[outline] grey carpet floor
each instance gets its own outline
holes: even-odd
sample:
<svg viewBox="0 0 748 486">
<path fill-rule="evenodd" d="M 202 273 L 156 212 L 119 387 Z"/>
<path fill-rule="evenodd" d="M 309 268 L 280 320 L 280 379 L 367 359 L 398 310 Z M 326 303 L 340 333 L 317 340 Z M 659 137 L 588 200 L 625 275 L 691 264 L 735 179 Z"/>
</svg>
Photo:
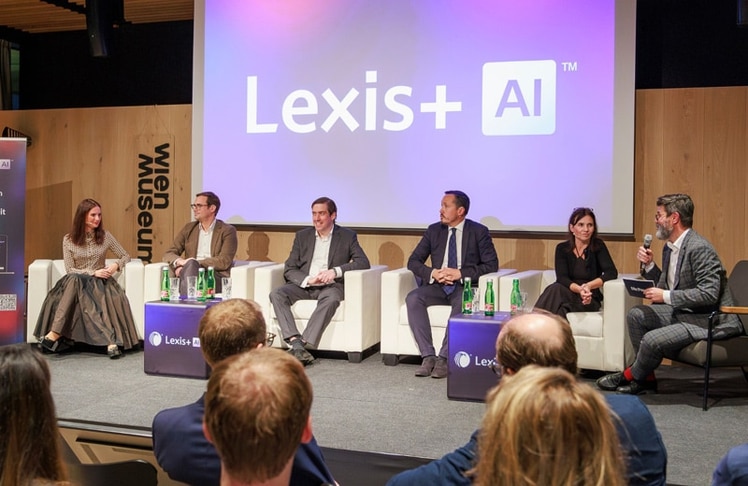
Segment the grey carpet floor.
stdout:
<svg viewBox="0 0 748 486">
<path fill-rule="evenodd" d="M 435 459 L 465 443 L 480 423 L 484 408 L 482 403 L 452 401 L 447 399 L 446 380 L 414 377 L 415 364 L 402 363 L 395 367 L 384 366 L 378 353 L 357 364 L 338 359 L 320 359 L 307 370 L 314 387 L 313 426 L 318 442 L 325 447 L 361 451 L 382 452 Z M 669 453 L 668 483 L 697 486 L 710 484 L 711 473 L 719 459 L 730 447 L 748 441 L 748 386 L 739 369 L 715 370 L 709 411 L 701 411 L 701 370 L 680 366 L 665 366 L 659 371 L 660 393 L 641 397 L 652 411 Z M 161 409 L 185 404 L 197 399 L 205 390 L 206 380 L 146 375 L 143 371 L 143 352 L 129 353 L 121 360 L 109 360 L 105 356 L 86 352 L 48 357 L 52 372 L 52 388 L 59 417 L 150 428 L 152 417 Z M 594 375 L 582 378 L 591 381 Z"/>
</svg>

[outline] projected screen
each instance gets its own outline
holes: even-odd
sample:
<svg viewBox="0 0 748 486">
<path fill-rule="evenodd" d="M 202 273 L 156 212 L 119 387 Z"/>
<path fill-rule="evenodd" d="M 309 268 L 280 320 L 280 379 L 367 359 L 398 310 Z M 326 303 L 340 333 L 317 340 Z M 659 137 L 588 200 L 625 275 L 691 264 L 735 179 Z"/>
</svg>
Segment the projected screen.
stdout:
<svg viewBox="0 0 748 486">
<path fill-rule="evenodd" d="M 310 225 L 310 202 L 322 195 L 337 201 L 339 223 L 352 227 L 422 228 L 437 220 L 444 190 L 461 189 L 471 197 L 470 217 L 497 231 L 566 231 L 568 218 L 574 207 L 593 207 L 602 233 L 632 233 L 633 224 L 633 142 L 635 2 L 606 0 L 202 0 L 196 1 L 193 139 L 193 192 L 212 190 L 221 197 L 220 218 L 235 224 Z"/>
</svg>

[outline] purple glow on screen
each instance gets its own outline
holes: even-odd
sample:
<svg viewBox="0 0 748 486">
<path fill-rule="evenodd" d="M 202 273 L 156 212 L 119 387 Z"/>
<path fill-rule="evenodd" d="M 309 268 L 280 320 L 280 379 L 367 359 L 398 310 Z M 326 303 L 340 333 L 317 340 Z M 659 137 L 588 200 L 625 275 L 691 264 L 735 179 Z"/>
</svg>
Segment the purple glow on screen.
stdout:
<svg viewBox="0 0 748 486">
<path fill-rule="evenodd" d="M 221 217 L 236 224 L 309 224 L 311 200 L 324 194 L 336 200 L 342 225 L 382 227 L 424 227 L 438 218 L 439 201 L 445 189 L 462 189 L 472 197 L 470 217 L 498 230 L 563 230 L 573 206 L 593 206 L 603 232 L 631 232 L 633 186 L 633 138 L 623 157 L 614 150 L 616 108 L 616 0 L 513 1 L 503 0 L 334 0 L 320 1 L 206 0 L 204 7 L 204 50 L 202 87 L 196 89 L 196 104 L 202 108 L 202 138 L 202 166 L 195 189 L 216 191 L 222 199 Z M 624 98 L 633 105 L 633 83 L 624 87 Z M 633 120 L 623 122 L 624 132 L 633 134 Z"/>
</svg>

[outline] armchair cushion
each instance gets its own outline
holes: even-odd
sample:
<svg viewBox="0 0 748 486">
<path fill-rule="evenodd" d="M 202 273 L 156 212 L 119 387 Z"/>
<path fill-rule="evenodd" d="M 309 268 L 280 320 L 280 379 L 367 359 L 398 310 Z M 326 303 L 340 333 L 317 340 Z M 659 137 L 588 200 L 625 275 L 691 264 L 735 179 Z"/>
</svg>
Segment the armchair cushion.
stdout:
<svg viewBox="0 0 748 486">
<path fill-rule="evenodd" d="M 346 272 L 344 278 L 345 296 L 321 338 L 318 349 L 323 350 L 347 352 L 350 361 L 360 361 L 364 352 L 380 342 L 380 289 L 381 275 L 388 268 L 383 265 L 377 265 L 365 270 L 354 270 Z M 255 269 L 255 300 L 261 305 L 269 332 L 273 332 L 278 336 L 272 345 L 277 347 L 287 347 L 281 336 L 280 328 L 269 298 L 271 291 L 286 283 L 283 276 L 284 264 L 273 264 Z M 298 329 L 302 332 L 317 304 L 317 300 L 299 300 L 291 307 Z"/>
<path fill-rule="evenodd" d="M 636 277 L 631 275 L 619 275 L 618 279 L 605 282 L 602 290 L 604 297 L 602 310 L 595 312 L 573 312 L 566 315 L 574 335 L 578 354 L 578 364 L 580 368 L 607 371 L 620 371 L 633 361 L 634 356 L 633 347 L 628 336 L 626 316 L 630 308 L 642 302 L 640 299 L 629 296 L 622 281 L 622 277 Z M 513 278 L 519 279 L 521 289 L 528 293 L 528 303 L 533 306 L 544 289 L 556 280 L 554 270 L 529 270 L 505 277 L 500 285 L 499 309 L 508 311 Z"/>
<path fill-rule="evenodd" d="M 381 351 L 386 365 L 393 365 L 397 363 L 399 355 L 420 355 L 418 348 L 409 325 L 405 300 L 408 293 L 416 287 L 416 278 L 411 271 L 404 267 L 382 273 L 381 287 Z M 441 343 L 444 337 L 451 312 L 451 306 L 445 305 L 434 305 L 427 308 L 431 325 L 433 342 Z M 499 282 L 500 277 L 514 273 L 515 269 L 501 269 L 501 270 L 481 276 L 478 282 L 478 290 L 483 297 L 489 279 L 493 282 L 495 292 L 498 292 Z"/>
<path fill-rule="evenodd" d="M 39 314 L 48 293 L 62 276 L 66 274 L 64 260 L 38 259 L 30 264 L 28 272 L 27 313 L 27 332 L 26 339 L 28 343 L 37 341 L 33 334 Z M 138 333 L 138 337 L 142 339 L 144 330 L 143 293 L 143 262 L 139 259 L 133 259 L 126 264 L 124 269 L 117 272 L 113 277 L 125 291 L 132 311 L 134 323 Z M 106 264 L 108 265 L 117 261 L 116 259 L 107 259 Z"/>
</svg>

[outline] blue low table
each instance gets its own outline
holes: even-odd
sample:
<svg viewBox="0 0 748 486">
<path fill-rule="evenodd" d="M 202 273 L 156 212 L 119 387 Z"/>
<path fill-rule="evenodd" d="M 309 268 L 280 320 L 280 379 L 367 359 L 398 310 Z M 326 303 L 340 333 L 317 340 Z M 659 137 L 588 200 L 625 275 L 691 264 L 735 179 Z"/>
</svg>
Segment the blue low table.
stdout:
<svg viewBox="0 0 748 486">
<path fill-rule="evenodd" d="M 199 321 L 208 307 L 222 300 L 213 299 L 203 302 L 190 300 L 145 302 L 145 313 L 144 371 L 148 374 L 208 379 L 211 369 L 204 360 L 201 349 L 198 334 Z"/>
<path fill-rule="evenodd" d="M 502 323 L 510 317 L 510 312 L 496 312 L 494 316 L 488 317 L 481 313 L 477 314 L 459 315 L 453 316 L 449 319 L 448 328 L 448 347 L 449 351 L 447 385 L 448 398 L 454 400 L 485 401 L 486 394 L 489 389 L 497 384 L 497 378 L 490 366 L 495 363 L 496 352 L 495 345 Z"/>
</svg>

